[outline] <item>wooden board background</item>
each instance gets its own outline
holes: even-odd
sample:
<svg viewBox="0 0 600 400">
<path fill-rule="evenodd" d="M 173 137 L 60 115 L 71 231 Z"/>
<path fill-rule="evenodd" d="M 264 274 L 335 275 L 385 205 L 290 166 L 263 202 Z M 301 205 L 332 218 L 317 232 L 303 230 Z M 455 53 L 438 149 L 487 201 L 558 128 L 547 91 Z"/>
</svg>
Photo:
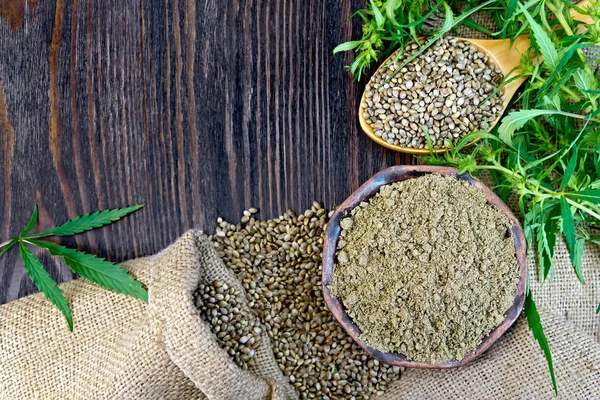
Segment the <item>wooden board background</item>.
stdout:
<svg viewBox="0 0 600 400">
<path fill-rule="evenodd" d="M 36 202 L 41 211 L 40 228 L 50 227 L 82 213 L 144 202 L 148 205 L 137 214 L 110 227 L 63 242 L 117 261 L 154 254 L 193 226 L 213 232 L 217 216 L 238 221 L 243 210 L 251 206 L 261 208 L 260 217 L 275 217 L 290 207 L 301 212 L 316 199 L 333 208 L 374 173 L 392 164 L 412 163 L 411 159 L 386 150 L 367 139 L 358 126 L 356 108 L 363 85 L 354 83 L 343 67 L 351 62 L 351 55 L 332 56 L 333 47 L 360 34 L 360 21 L 345 22 L 365 1 L 352 0 L 201 0 L 133 1 L 93 0 L 0 0 L 0 242 L 14 236 L 24 227 Z M 36 291 L 13 250 L 0 260 L 0 304 Z M 73 279 L 72 273 L 61 263 L 43 254 L 42 260 L 57 281 Z"/>
</svg>

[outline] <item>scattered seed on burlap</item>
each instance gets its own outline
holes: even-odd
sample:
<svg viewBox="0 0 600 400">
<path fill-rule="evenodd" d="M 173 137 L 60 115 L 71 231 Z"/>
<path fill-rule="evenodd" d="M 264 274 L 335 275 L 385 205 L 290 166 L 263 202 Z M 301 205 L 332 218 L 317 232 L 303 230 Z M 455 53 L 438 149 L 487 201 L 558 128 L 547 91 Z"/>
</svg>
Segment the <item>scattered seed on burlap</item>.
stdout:
<svg viewBox="0 0 600 400">
<path fill-rule="evenodd" d="M 220 219 L 216 234 L 211 238 L 218 252 L 227 266 L 233 270 L 242 283 L 250 306 L 268 333 L 278 365 L 302 398 L 331 399 L 368 399 L 384 391 L 389 384 L 400 376 L 401 369 L 381 363 L 368 357 L 335 320 L 324 302 L 321 281 L 321 256 L 323 244 L 323 233 L 328 216 L 327 211 L 316 201 L 310 209 L 299 215 L 290 210 L 278 218 L 264 221 L 258 220 L 252 215 L 246 224 L 231 224 Z"/>
<path fill-rule="evenodd" d="M 240 294 L 239 290 L 229 287 L 226 283 L 219 281 L 214 281 L 209 284 L 200 284 L 194 295 L 196 307 L 200 312 L 203 319 L 209 323 L 212 331 L 216 336 L 219 344 L 234 360 L 241 368 L 246 369 L 255 365 L 255 352 L 259 345 L 262 328 L 256 317 L 250 312 L 239 307 L 236 298 Z"/>
<path fill-rule="evenodd" d="M 363 117 L 374 130 L 376 135 L 389 143 L 403 147 L 427 148 L 428 144 L 424 126 L 430 137 L 433 148 L 448 147 L 449 143 L 455 143 L 463 136 L 474 131 L 486 129 L 503 111 L 503 102 L 505 98 L 501 91 L 494 93 L 503 79 L 502 71 L 483 53 L 479 51 L 476 47 L 452 37 L 443 37 L 417 57 L 399 70 L 404 61 L 417 52 L 419 48 L 417 44 L 409 45 L 395 63 L 380 69 L 373 75 L 366 88 L 366 101 L 361 104 L 365 111 Z"/>
<path fill-rule="evenodd" d="M 506 235 L 510 222 L 506 215 L 488 205 L 483 191 L 453 177 L 425 176 L 382 186 L 378 194 L 352 211 L 349 217 L 341 221 L 342 230 L 336 253 L 331 290 L 343 303 L 349 315 L 360 329 L 362 339 L 376 349 L 387 352 L 398 352 L 413 360 L 433 363 L 461 359 L 480 344 L 483 338 L 504 319 L 504 315 L 513 303 L 519 272 L 512 235 Z"/>
</svg>

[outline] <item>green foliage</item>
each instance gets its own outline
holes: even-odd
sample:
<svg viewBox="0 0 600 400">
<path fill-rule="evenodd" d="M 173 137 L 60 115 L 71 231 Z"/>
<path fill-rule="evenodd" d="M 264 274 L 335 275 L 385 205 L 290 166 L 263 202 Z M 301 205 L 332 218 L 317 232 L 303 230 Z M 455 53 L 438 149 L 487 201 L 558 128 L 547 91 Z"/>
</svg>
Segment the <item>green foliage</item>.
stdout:
<svg viewBox="0 0 600 400">
<path fill-rule="evenodd" d="M 0 248 L 3 248 L 1 252 L 0 253 L 0 257 L 5 254 L 8 250 L 18 242 L 18 239 L 14 239 L 10 241 L 0 245 Z"/>
<path fill-rule="evenodd" d="M 561 199 L 561 206 L 562 230 L 565 236 L 570 253 L 570 259 L 578 278 L 581 283 L 585 283 L 581 268 L 581 254 L 578 254 L 577 247 L 584 242 L 577 239 L 573 214 L 570 206 L 564 196 Z"/>
<path fill-rule="evenodd" d="M 523 110 L 511 112 L 510 114 L 503 118 L 498 130 L 500 138 L 509 145 L 512 143 L 513 137 L 515 130 L 522 128 L 527 122 L 541 115 L 547 115 L 556 114 L 558 111 L 550 110 L 538 110 L 532 109 L 530 110 Z"/>
<path fill-rule="evenodd" d="M 28 241 L 38 247 L 48 250 L 51 255 L 63 258 L 65 262 L 73 271 L 82 277 L 104 288 L 136 298 L 140 299 L 147 303 L 148 296 L 146 291 L 140 282 L 136 281 L 126 270 L 110 262 L 98 257 L 61 246 L 50 242 L 35 240 Z"/>
<path fill-rule="evenodd" d="M 583 68 L 578 68 L 573 74 L 574 82 L 577 88 L 583 92 L 592 92 L 595 88 L 596 81 L 593 76 L 591 72 L 587 69 Z"/>
<path fill-rule="evenodd" d="M 531 293 L 528 293 L 525 301 L 524 310 L 528 323 L 528 325 L 534 337 L 538 342 L 546 357 L 555 394 L 558 394 L 558 391 L 550 348 L 542 326 L 540 317 L 535 304 L 531 295 Z"/>
<path fill-rule="evenodd" d="M 0 245 L 1 250 L 0 257 L 13 246 L 18 244 L 25 270 L 39 290 L 53 303 L 66 318 L 69 329 L 73 330 L 72 314 L 67 301 L 54 279 L 52 279 L 39 260 L 26 245 L 32 245 L 48 251 L 51 255 L 61 257 L 71 269 L 82 277 L 104 288 L 148 302 L 147 290 L 124 269 L 101 258 L 61 246 L 51 242 L 36 239 L 49 236 L 68 236 L 102 227 L 122 218 L 141 208 L 145 205 L 135 205 L 135 206 L 119 209 L 101 211 L 77 217 L 56 228 L 43 232 L 31 235 L 30 234 L 38 220 L 38 207 L 35 207 L 29 222 L 25 228 L 18 237 Z"/>
<path fill-rule="evenodd" d="M 32 238 L 38 238 L 50 236 L 69 236 L 81 233 L 87 231 L 99 228 L 103 226 L 108 225 L 142 208 L 145 205 L 135 205 L 130 207 L 118 209 L 99 211 L 95 213 L 79 216 L 51 230 L 30 236 Z"/>
<path fill-rule="evenodd" d="M 34 210 L 27 225 L 24 230 L 23 230 L 19 236 L 20 237 L 22 237 L 28 235 L 35 226 L 36 223 L 38 219 L 39 211 L 37 205 L 34 205 Z"/>
<path fill-rule="evenodd" d="M 542 27 L 535 21 L 531 15 L 521 3 L 517 3 L 530 25 L 532 36 L 535 40 L 536 43 L 543 58 L 543 62 L 549 70 L 556 68 L 558 61 L 558 52 L 548 33 L 542 29 Z"/>
<path fill-rule="evenodd" d="M 562 178 L 559 190 L 564 191 L 567 187 L 569 183 L 571 178 L 572 178 L 576 168 L 578 160 L 578 156 L 577 147 L 574 147 L 572 155 L 568 165 Z"/>
<path fill-rule="evenodd" d="M 600 204 L 600 190 L 596 189 L 591 189 L 589 190 L 584 190 L 565 193 L 566 196 L 588 202 L 594 204 Z"/>
<path fill-rule="evenodd" d="M 561 211 L 555 201 L 547 200 L 544 205 L 536 205 L 534 209 L 532 225 L 537 226 L 537 230 L 534 227 L 535 237 L 537 240 L 537 245 L 540 267 L 540 274 L 545 281 L 552 270 L 552 262 L 556 240 L 556 234 L 559 229 L 558 222 L 556 218 Z"/>
<path fill-rule="evenodd" d="M 24 242 L 19 242 L 19 247 L 21 256 L 25 270 L 39 290 L 44 293 L 47 298 L 59 309 L 66 319 L 70 330 L 73 331 L 73 324 L 72 315 L 66 299 L 61 290 L 57 285 L 56 281 L 52 279 L 39 260 L 35 256 L 26 246 Z"/>
<path fill-rule="evenodd" d="M 362 37 L 358 40 L 351 41 L 340 44 L 333 50 L 334 54 L 346 51 L 355 51 L 354 61 L 347 68 L 358 81 L 362 77 L 366 69 L 374 63 L 386 57 L 396 48 L 402 49 L 411 41 L 417 41 L 420 36 L 431 36 L 421 50 L 423 51 L 438 38 L 460 24 L 468 25 L 473 28 L 487 33 L 491 33 L 488 29 L 478 24 L 469 17 L 473 12 L 483 9 L 493 13 L 498 11 L 494 5 L 499 1 L 493 0 L 484 2 L 470 1 L 461 3 L 466 6 L 462 14 L 455 18 L 451 5 L 460 3 L 457 1 L 433 0 L 369 0 L 366 4 L 366 8 L 358 11 L 353 15 L 362 18 Z M 444 21 L 441 28 L 433 32 L 429 21 L 430 17 L 437 18 Z"/>
</svg>

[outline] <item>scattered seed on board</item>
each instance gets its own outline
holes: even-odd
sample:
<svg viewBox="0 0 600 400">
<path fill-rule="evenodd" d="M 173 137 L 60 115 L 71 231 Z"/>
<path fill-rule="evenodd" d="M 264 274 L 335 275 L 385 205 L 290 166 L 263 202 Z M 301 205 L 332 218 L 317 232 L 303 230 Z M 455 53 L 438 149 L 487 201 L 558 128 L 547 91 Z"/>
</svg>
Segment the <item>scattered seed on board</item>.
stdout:
<svg viewBox="0 0 600 400">
<path fill-rule="evenodd" d="M 234 350 L 234 357 L 244 361 L 242 348 L 248 348 L 246 339 L 264 327 L 270 339 L 275 358 L 281 370 L 302 398 L 327 399 L 369 399 L 382 392 L 400 376 L 401 368 L 393 367 L 369 358 L 335 320 L 324 302 L 321 283 L 321 256 L 323 245 L 323 234 L 329 214 L 318 202 L 314 202 L 311 208 L 298 215 L 289 210 L 278 218 L 264 221 L 255 219 L 253 209 L 248 210 L 252 215 L 244 224 L 232 224 L 222 221 L 215 235 L 211 239 L 220 256 L 242 283 L 252 315 L 256 315 L 258 323 L 253 323 L 251 315 L 235 314 L 244 316 L 248 329 L 229 337 L 226 347 Z M 209 299 L 217 294 L 209 285 L 201 286 Z M 221 330 L 223 323 L 211 315 L 206 320 L 210 323 L 216 322 Z"/>
<path fill-rule="evenodd" d="M 393 63 L 377 71 L 366 86 L 366 101 L 361 104 L 365 111 L 363 116 L 378 136 L 389 143 L 403 147 L 428 148 L 427 133 L 434 149 L 442 148 L 456 142 L 463 136 L 473 131 L 484 130 L 503 112 L 504 95 L 497 89 L 504 78 L 500 69 L 483 53 L 478 51 L 476 47 L 452 37 L 445 37 L 440 39 L 420 55 L 405 66 L 400 68 L 406 59 L 417 52 L 419 48 L 417 44 L 409 45 L 401 56 Z"/>
</svg>

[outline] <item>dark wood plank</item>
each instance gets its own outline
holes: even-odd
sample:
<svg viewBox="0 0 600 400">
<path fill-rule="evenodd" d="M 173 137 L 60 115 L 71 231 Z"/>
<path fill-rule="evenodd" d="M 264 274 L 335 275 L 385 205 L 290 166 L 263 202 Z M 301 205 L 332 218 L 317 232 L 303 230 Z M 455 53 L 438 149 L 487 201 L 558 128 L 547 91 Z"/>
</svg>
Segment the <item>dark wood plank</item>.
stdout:
<svg viewBox="0 0 600 400">
<path fill-rule="evenodd" d="M 102 0 L 1 0 L 0 7 L 0 157 L 3 169 L 0 175 L 0 241 L 17 234 L 26 223 L 35 202 L 41 209 L 40 226 L 48 227 L 85 212 L 143 202 L 148 206 L 132 218 L 65 242 L 117 261 L 156 253 L 193 226 L 213 232 L 217 216 L 237 221 L 245 207 L 259 207 L 262 217 L 275 217 L 287 209 L 303 210 L 317 199 L 330 208 L 342 201 L 365 180 L 385 166 L 413 162 L 370 142 L 357 125 L 356 105 L 364 85 L 355 83 L 342 67 L 351 62 L 351 55 L 332 56 L 334 46 L 360 34 L 359 22 L 345 23 L 363 1 L 219 0 L 172 0 L 145 2 Z M 36 291 L 12 251 L 0 260 L 0 304 Z M 61 281 L 74 278 L 68 268 L 47 256 L 41 255 L 52 276 Z"/>
</svg>

